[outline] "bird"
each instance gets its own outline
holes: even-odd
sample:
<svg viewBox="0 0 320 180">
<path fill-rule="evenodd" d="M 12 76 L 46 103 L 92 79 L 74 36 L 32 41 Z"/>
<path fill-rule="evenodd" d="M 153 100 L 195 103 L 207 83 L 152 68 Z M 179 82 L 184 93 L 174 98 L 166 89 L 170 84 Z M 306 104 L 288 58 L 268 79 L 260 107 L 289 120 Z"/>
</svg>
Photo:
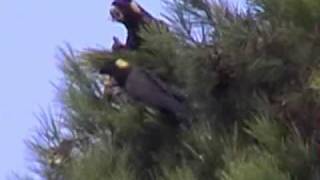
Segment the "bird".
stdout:
<svg viewBox="0 0 320 180">
<path fill-rule="evenodd" d="M 113 37 L 114 43 L 112 49 L 115 51 L 123 50 L 124 49 L 131 50 L 135 50 L 139 48 L 143 39 L 139 35 L 140 30 L 145 26 L 154 23 L 159 26 L 167 28 L 166 24 L 162 21 L 155 18 L 148 12 L 143 8 L 136 2 L 132 0 L 114 0 L 112 3 L 112 7 L 110 11 L 110 14 L 113 20 L 122 24 L 126 27 L 127 32 L 127 36 L 126 43 L 122 44 L 117 37 Z"/>
<path fill-rule="evenodd" d="M 48 164 L 51 166 L 58 166 L 62 164 L 63 162 L 69 158 L 71 152 L 75 142 L 71 139 L 65 139 L 61 141 L 58 146 L 50 149 L 50 155 L 48 158 Z"/>
<path fill-rule="evenodd" d="M 130 64 L 125 60 L 120 58 L 106 63 L 100 70 L 100 74 L 108 75 L 115 79 L 118 85 L 129 97 L 135 101 L 140 102 L 145 105 L 157 110 L 167 115 L 170 124 L 176 127 L 181 125 L 187 128 L 190 126 L 190 112 L 186 104 L 186 99 L 169 88 L 169 86 L 165 83 L 158 77 L 145 69 Z"/>
</svg>

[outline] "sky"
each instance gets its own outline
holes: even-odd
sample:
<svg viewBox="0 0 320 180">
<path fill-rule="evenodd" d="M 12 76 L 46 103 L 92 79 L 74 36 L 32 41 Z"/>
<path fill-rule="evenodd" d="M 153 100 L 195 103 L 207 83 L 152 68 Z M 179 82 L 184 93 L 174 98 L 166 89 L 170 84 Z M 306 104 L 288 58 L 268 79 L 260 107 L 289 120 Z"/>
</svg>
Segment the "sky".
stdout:
<svg viewBox="0 0 320 180">
<path fill-rule="evenodd" d="M 67 43 L 77 50 L 84 49 L 90 47 L 103 47 L 110 48 L 113 36 L 117 36 L 124 41 L 125 37 L 125 30 L 121 25 L 111 22 L 108 11 L 111 0 L 96 0 L 92 1 L 78 0 L 0 0 L 0 110 L 0 180 L 4 180 L 14 171 L 20 173 L 26 173 L 29 162 L 27 160 L 29 156 L 24 141 L 32 135 L 32 130 L 37 126 L 38 122 L 35 117 L 35 114 L 39 113 L 41 108 L 45 109 L 51 106 L 55 100 L 56 91 L 50 82 L 57 82 L 61 76 L 60 72 L 57 67 L 59 60 L 56 58 L 58 54 L 58 47 L 62 47 Z M 159 0 L 136 0 L 143 6 L 151 12 L 155 17 L 160 17 L 160 12 L 163 7 Z"/>
</svg>

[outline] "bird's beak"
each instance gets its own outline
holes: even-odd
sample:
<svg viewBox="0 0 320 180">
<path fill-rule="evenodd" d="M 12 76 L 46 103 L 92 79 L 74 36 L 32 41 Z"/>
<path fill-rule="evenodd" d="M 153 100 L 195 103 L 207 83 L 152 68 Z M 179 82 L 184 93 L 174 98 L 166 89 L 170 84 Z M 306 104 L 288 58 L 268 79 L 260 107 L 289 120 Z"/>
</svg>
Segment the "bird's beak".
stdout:
<svg viewBox="0 0 320 180">
<path fill-rule="evenodd" d="M 142 12 L 138 4 L 134 1 L 133 0 L 130 4 L 130 7 L 132 11 L 138 14 L 141 14 Z"/>
<path fill-rule="evenodd" d="M 107 87 L 111 87 L 113 84 L 112 79 L 110 75 L 106 75 L 104 79 L 104 86 Z"/>
<path fill-rule="evenodd" d="M 113 6 L 110 11 L 110 15 L 111 15 L 113 21 L 123 21 L 124 19 L 124 15 L 118 7 L 114 6 Z"/>
</svg>

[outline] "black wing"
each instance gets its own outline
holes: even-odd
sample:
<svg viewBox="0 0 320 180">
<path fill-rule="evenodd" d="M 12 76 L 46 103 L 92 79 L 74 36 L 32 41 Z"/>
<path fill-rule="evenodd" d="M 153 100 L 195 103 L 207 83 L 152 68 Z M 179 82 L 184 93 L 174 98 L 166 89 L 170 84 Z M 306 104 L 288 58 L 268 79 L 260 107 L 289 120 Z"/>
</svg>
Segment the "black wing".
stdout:
<svg viewBox="0 0 320 180">
<path fill-rule="evenodd" d="M 172 88 L 171 88 L 163 82 L 160 78 L 156 77 L 156 75 L 149 71 L 145 70 L 141 70 L 145 75 L 148 78 L 166 94 L 169 94 L 167 95 L 171 96 L 180 102 L 184 102 L 186 98 L 182 94 L 177 92 L 177 91 Z"/>
</svg>

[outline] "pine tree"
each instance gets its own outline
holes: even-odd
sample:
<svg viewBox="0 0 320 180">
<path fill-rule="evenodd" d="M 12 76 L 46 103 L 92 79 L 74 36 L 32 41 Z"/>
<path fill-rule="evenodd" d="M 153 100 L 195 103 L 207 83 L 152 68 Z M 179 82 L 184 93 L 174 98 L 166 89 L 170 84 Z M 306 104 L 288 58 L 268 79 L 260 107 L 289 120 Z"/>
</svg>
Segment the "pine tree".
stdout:
<svg viewBox="0 0 320 180">
<path fill-rule="evenodd" d="M 44 179 L 53 180 L 99 180 L 103 179 L 122 180 L 237 180 L 272 179 L 276 180 L 301 179 L 315 180 L 320 178 L 319 159 L 320 87 L 319 83 L 320 75 L 319 65 L 320 49 L 320 0 L 249 0 L 246 5 L 235 7 L 222 1 L 192 0 L 175 0 L 167 2 L 168 8 L 167 19 L 171 32 L 151 26 L 140 34 L 145 39 L 139 51 L 125 51 L 114 53 L 106 49 L 89 49 L 75 52 L 71 47 L 61 50 L 63 61 L 61 68 L 64 75 L 63 84 L 59 85 L 59 96 L 61 104 L 61 114 L 43 113 L 40 117 L 42 123 L 38 133 L 28 143 L 36 158 L 35 172 Z M 96 72 L 104 63 L 118 58 L 126 59 L 131 64 L 144 68 L 160 77 L 165 83 L 186 97 L 186 102 L 192 111 L 193 119 L 191 128 L 183 131 L 169 126 L 165 123 L 166 117 L 156 110 L 131 100 L 121 89 L 118 95 L 103 93 L 103 77 Z"/>
</svg>

